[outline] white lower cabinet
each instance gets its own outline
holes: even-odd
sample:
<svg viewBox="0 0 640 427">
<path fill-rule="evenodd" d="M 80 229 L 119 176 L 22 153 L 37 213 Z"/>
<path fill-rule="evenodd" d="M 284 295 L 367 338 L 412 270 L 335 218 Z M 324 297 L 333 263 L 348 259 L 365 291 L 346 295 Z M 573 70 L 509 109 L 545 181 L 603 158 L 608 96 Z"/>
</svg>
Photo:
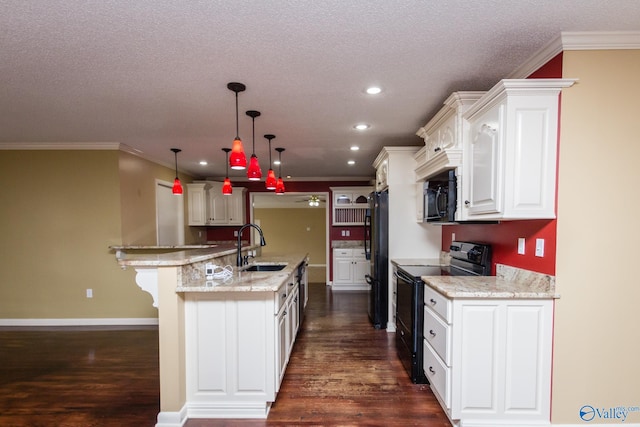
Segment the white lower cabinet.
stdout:
<svg viewBox="0 0 640 427">
<path fill-rule="evenodd" d="M 352 248 L 338 249 L 333 249 L 333 290 L 366 290 L 368 287 L 365 276 L 370 273 L 370 263 L 366 258 L 364 249 L 356 249 Z"/>
<path fill-rule="evenodd" d="M 424 356 L 424 370 L 433 391 L 453 424 L 457 426 L 468 426 L 507 425 L 512 426 L 550 423 L 552 324 L 553 299 L 447 299 L 427 285 L 425 289 Z"/>
<path fill-rule="evenodd" d="M 298 303 L 298 290 L 293 273 L 280 287 L 277 292 L 185 293 L 185 311 L 186 397 L 190 418 L 266 418 L 271 405 L 275 401 L 289 358 L 299 326 Z"/>
</svg>

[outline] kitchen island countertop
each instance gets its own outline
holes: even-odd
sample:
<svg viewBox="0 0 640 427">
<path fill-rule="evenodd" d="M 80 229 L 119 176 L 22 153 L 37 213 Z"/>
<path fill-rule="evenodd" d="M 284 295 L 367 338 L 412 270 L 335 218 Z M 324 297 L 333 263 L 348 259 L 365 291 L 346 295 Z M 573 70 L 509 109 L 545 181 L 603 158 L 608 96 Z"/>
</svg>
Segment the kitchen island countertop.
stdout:
<svg viewBox="0 0 640 427">
<path fill-rule="evenodd" d="M 223 269 L 232 269 L 233 273 L 224 278 L 218 278 L 209 280 L 201 277 L 185 277 L 183 272 L 183 277 L 182 284 L 176 288 L 176 292 L 276 292 L 283 283 L 297 268 L 300 264 L 306 260 L 307 254 L 292 255 L 259 257 L 252 259 L 246 267 L 256 264 L 287 264 L 282 270 L 269 272 L 249 272 L 235 266 L 218 266 L 216 272 L 222 272 Z"/>
<path fill-rule="evenodd" d="M 189 248 L 185 247 L 172 247 L 176 249 L 182 249 L 169 252 L 158 253 L 153 250 L 161 248 L 151 246 L 145 247 L 141 246 L 133 248 L 133 253 L 129 253 L 126 246 L 122 247 L 111 246 L 111 248 L 116 250 L 116 258 L 119 265 L 124 268 L 128 266 L 141 267 L 176 266 L 180 266 L 213 259 L 235 254 L 237 250 L 236 244 L 226 243 L 227 244 L 209 245 L 202 247 Z M 257 249 L 259 245 L 242 245 L 242 251 Z M 145 248 L 149 251 L 145 253 Z"/>
</svg>

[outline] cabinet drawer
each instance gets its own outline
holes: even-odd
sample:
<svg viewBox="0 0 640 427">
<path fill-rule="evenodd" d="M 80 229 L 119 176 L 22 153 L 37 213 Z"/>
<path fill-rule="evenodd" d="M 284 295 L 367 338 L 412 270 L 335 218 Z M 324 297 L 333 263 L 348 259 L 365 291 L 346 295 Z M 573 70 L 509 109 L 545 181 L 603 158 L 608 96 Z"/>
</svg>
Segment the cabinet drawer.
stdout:
<svg viewBox="0 0 640 427">
<path fill-rule="evenodd" d="M 349 258 L 353 256 L 353 250 L 351 249 L 334 249 L 334 256 L 337 257 L 347 257 Z"/>
<path fill-rule="evenodd" d="M 425 339 L 437 353 L 447 366 L 451 366 L 451 327 L 444 322 L 434 311 L 426 307 L 424 309 L 424 329 L 423 334 Z"/>
<path fill-rule="evenodd" d="M 443 362 L 427 342 L 426 340 L 423 340 L 424 359 L 423 364 L 424 371 L 433 391 L 440 397 L 441 403 L 443 403 L 448 411 L 451 407 L 451 399 L 450 395 L 451 387 L 451 373 L 450 368 L 446 367 Z"/>
<path fill-rule="evenodd" d="M 289 291 L 288 280 L 287 282 L 280 286 L 278 290 L 275 294 L 274 297 L 275 301 L 275 313 L 273 314 L 277 314 L 280 310 L 287 300 L 288 295 Z"/>
<path fill-rule="evenodd" d="M 451 306 L 451 300 L 442 295 L 429 286 L 425 285 L 424 299 L 425 305 L 433 310 L 444 319 L 446 323 L 451 324 L 452 309 Z"/>
<path fill-rule="evenodd" d="M 352 252 L 353 257 L 365 259 L 366 257 L 365 250 L 363 249 L 353 249 Z"/>
</svg>

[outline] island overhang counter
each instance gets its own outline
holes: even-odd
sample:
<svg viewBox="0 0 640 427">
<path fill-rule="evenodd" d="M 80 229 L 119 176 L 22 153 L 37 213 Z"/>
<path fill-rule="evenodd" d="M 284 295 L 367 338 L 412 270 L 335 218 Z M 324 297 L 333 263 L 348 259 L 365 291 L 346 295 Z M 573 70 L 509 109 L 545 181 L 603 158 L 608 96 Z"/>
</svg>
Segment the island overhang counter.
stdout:
<svg viewBox="0 0 640 427">
<path fill-rule="evenodd" d="M 139 250 L 129 254 L 125 249 L 119 249 L 118 262 L 122 268 L 133 267 L 137 271 L 136 282 L 144 290 L 154 295 L 154 304 L 158 309 L 160 384 L 160 407 L 156 427 L 180 427 L 190 418 L 266 418 L 279 389 L 300 322 L 300 304 L 304 307 L 306 298 L 301 298 L 300 287 L 304 285 L 306 294 L 307 279 L 304 267 L 308 261 L 307 254 L 276 257 L 256 257 L 248 264 L 286 264 L 282 271 L 264 272 L 247 272 L 235 266 L 236 248 L 222 245 L 214 248 L 197 248 L 164 253 L 145 254 Z M 215 275 L 207 277 L 206 266 L 213 266 Z M 258 247 L 246 246 L 241 250 L 249 254 Z"/>
</svg>

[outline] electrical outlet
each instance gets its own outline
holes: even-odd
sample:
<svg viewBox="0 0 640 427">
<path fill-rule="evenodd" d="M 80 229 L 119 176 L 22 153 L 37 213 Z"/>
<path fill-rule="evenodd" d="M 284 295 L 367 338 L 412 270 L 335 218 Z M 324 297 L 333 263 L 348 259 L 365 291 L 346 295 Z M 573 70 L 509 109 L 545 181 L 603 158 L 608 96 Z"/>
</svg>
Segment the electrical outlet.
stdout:
<svg viewBox="0 0 640 427">
<path fill-rule="evenodd" d="M 518 238 L 517 249 L 517 253 L 523 255 L 525 254 L 525 238 Z"/>
<path fill-rule="evenodd" d="M 535 254 L 536 257 L 543 257 L 544 255 L 544 239 L 536 239 L 536 243 Z"/>
<path fill-rule="evenodd" d="M 92 289 L 88 288 L 87 290 L 86 288 L 86 297 L 88 298 L 92 298 L 93 296 L 93 294 Z"/>
<path fill-rule="evenodd" d="M 238 237 L 238 230 L 234 230 L 234 237 Z"/>
<path fill-rule="evenodd" d="M 350 230 L 346 230 L 346 236 L 349 237 L 350 235 Z"/>
<path fill-rule="evenodd" d="M 455 236 L 456 238 L 455 232 L 452 232 L 451 235 L 451 240 L 452 242 L 455 241 Z"/>
</svg>

